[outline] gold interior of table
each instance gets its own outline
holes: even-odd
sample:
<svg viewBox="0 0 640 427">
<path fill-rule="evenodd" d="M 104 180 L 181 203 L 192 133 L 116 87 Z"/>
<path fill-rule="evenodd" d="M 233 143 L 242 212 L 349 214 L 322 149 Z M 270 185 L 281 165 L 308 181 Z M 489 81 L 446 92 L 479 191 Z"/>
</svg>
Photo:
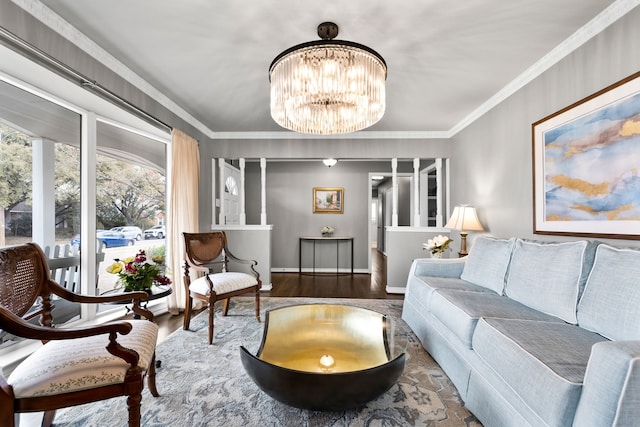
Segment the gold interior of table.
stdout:
<svg viewBox="0 0 640 427">
<path fill-rule="evenodd" d="M 326 304 L 310 304 L 286 307 L 269 311 L 263 345 L 261 351 L 257 356 L 268 363 L 287 368 L 306 372 L 333 373 L 358 371 L 382 365 L 395 356 L 393 347 L 389 345 L 387 330 L 390 320 L 380 313 L 358 307 Z"/>
</svg>

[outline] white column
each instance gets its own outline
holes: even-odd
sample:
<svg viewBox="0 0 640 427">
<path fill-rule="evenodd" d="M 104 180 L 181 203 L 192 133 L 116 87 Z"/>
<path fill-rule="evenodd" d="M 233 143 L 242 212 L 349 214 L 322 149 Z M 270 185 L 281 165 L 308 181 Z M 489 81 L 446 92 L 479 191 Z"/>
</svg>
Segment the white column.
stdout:
<svg viewBox="0 0 640 427">
<path fill-rule="evenodd" d="M 41 139 L 36 139 L 32 141 L 32 211 L 32 236 L 33 240 L 44 248 L 46 246 L 54 246 L 55 240 L 55 146 L 53 141 Z"/>
<path fill-rule="evenodd" d="M 448 220 L 448 216 L 451 211 L 451 204 L 450 193 L 449 189 L 451 188 L 450 183 L 450 169 L 451 171 L 450 163 L 450 159 L 446 158 L 444 161 L 445 172 L 444 175 L 444 183 L 445 193 L 444 197 L 445 201 L 445 205 L 443 208 L 443 216 L 445 219 L 445 221 Z"/>
<path fill-rule="evenodd" d="M 261 176 L 261 212 L 260 217 L 261 225 L 267 225 L 266 201 L 266 158 L 260 158 Z"/>
<path fill-rule="evenodd" d="M 420 194 L 419 190 L 420 190 L 419 180 L 420 176 L 419 175 L 420 159 L 415 157 L 413 161 L 414 175 L 414 213 L 413 226 L 419 227 L 421 222 L 420 213 Z"/>
<path fill-rule="evenodd" d="M 216 174 L 216 159 L 212 157 L 211 162 L 211 180 L 212 184 L 211 189 L 211 201 L 212 229 L 215 229 L 217 224 L 217 216 L 216 211 L 218 204 L 216 196 L 216 187 L 217 183 Z M 169 223 L 169 218 L 167 218 L 167 223 Z M 167 180 L 168 183 L 172 180 Z"/>
<path fill-rule="evenodd" d="M 392 206 L 392 226 L 397 228 L 398 224 L 398 195 L 397 172 L 397 158 L 392 158 L 392 193 L 393 197 Z"/>
<path fill-rule="evenodd" d="M 443 163 L 442 158 L 438 158 L 435 160 L 436 168 L 436 187 L 437 185 L 436 204 L 437 211 L 436 220 L 436 227 L 443 227 L 448 218 L 445 218 L 445 213 L 443 209 L 443 192 L 445 188 L 442 175 Z"/>
<path fill-rule="evenodd" d="M 82 293 L 89 295 L 96 295 L 98 271 L 97 261 L 96 216 L 96 163 L 97 141 L 96 117 L 93 112 L 82 115 L 81 163 L 81 237 L 81 275 Z M 96 311 L 95 306 L 91 304 L 81 304 L 81 317 L 85 319 L 91 319 L 95 317 Z"/>
<path fill-rule="evenodd" d="M 226 225 L 225 212 L 225 204 L 224 199 L 225 199 L 224 195 L 225 191 L 224 172 L 225 169 L 224 166 L 225 161 L 223 157 L 218 159 L 219 173 L 219 190 L 218 194 L 219 198 L 219 217 L 218 224 L 222 225 Z"/>
<path fill-rule="evenodd" d="M 241 188 L 239 204 L 239 225 L 246 225 L 246 219 L 245 196 L 245 159 L 240 157 L 239 161 L 240 169 L 240 181 L 241 179 L 240 186 Z"/>
</svg>

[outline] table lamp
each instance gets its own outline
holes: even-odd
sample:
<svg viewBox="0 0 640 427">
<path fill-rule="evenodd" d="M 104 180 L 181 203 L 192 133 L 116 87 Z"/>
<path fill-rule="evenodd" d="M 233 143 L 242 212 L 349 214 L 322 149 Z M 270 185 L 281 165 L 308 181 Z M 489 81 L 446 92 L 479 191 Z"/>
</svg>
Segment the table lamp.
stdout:
<svg viewBox="0 0 640 427">
<path fill-rule="evenodd" d="M 484 229 L 478 220 L 475 208 L 468 205 L 461 205 L 455 207 L 450 219 L 444 227 L 449 229 L 460 230 L 461 240 L 461 249 L 459 253 L 459 258 L 468 255 L 466 245 L 467 231 L 484 231 Z"/>
</svg>

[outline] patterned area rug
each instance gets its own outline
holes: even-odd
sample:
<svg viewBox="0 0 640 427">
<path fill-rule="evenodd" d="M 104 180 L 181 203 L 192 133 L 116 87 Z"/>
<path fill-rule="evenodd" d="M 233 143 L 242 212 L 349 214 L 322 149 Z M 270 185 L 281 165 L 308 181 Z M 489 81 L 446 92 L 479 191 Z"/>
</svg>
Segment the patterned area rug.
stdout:
<svg viewBox="0 0 640 427">
<path fill-rule="evenodd" d="M 157 358 L 163 362 L 157 374 L 157 386 L 161 396 L 155 399 L 145 388 L 142 403 L 142 426 L 149 426 L 288 426 L 306 426 L 310 427 L 331 426 L 481 426 L 476 418 L 463 407 L 455 387 L 423 348 L 415 336 L 401 319 L 402 300 L 324 299 L 298 298 L 261 298 L 262 320 L 265 310 L 295 304 L 318 303 L 346 304 L 371 309 L 393 318 L 408 334 L 409 341 L 405 368 L 396 385 L 380 397 L 360 409 L 337 412 L 315 412 L 290 407 L 273 399 L 260 390 L 248 376 L 241 365 L 239 348 L 242 344 L 253 350 L 261 340 L 263 323 L 258 323 L 253 315 L 253 298 L 237 297 L 232 299 L 228 317 L 222 317 L 219 312 L 221 307 L 216 306 L 215 338 L 212 347 L 207 344 L 207 327 L 206 312 L 192 319 L 190 331 L 178 330 L 157 346 Z M 54 425 L 58 427 L 121 426 L 127 424 L 126 398 L 115 398 L 110 400 L 61 410 L 57 414 Z"/>
</svg>

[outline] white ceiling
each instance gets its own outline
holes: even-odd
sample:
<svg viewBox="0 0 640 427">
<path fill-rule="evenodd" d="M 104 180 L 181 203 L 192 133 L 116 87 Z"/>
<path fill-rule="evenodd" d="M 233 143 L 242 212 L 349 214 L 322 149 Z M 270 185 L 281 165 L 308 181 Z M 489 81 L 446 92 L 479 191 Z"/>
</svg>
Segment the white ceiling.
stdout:
<svg viewBox="0 0 640 427">
<path fill-rule="evenodd" d="M 275 135 L 284 132 L 270 117 L 268 69 L 273 57 L 295 44 L 317 39 L 316 26 L 323 21 L 333 21 L 341 27 L 338 39 L 354 41 L 369 46 L 381 54 L 388 64 L 386 115 L 366 132 L 393 134 L 449 132 L 465 121 L 496 95 L 612 4 L 612 0 L 333 0 L 314 2 L 295 0 L 82 0 L 41 0 L 45 5 L 119 61 L 178 107 L 177 111 L 210 136 L 229 133 Z M 19 3 L 39 3 L 32 0 L 13 0 Z"/>
</svg>

